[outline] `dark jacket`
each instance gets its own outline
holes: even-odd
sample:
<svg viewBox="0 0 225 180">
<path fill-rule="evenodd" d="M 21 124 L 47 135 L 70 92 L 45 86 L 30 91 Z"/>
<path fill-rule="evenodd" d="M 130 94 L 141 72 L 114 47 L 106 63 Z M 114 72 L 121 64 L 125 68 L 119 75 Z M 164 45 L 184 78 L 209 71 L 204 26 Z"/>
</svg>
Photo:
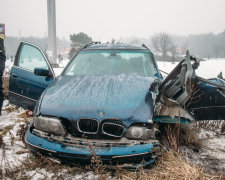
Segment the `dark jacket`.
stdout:
<svg viewBox="0 0 225 180">
<path fill-rule="evenodd" d="M 4 71 L 6 58 L 5 54 L 4 43 L 3 37 L 2 39 L 0 35 L 0 76 L 2 76 Z"/>
</svg>

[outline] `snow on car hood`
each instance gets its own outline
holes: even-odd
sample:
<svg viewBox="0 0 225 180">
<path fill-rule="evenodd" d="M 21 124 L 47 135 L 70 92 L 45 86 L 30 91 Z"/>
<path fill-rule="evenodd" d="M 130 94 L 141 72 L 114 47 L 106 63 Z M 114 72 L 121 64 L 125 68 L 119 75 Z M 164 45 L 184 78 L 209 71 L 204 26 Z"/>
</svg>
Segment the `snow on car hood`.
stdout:
<svg viewBox="0 0 225 180">
<path fill-rule="evenodd" d="M 147 122 L 147 120 L 152 119 L 153 113 L 153 105 L 154 103 L 152 94 L 149 90 L 150 85 L 154 82 L 154 77 L 144 77 L 137 74 L 131 74 L 127 75 L 123 74 L 121 75 L 90 75 L 68 76 L 60 76 L 57 81 L 47 88 L 40 107 L 40 113 L 44 115 L 57 116 L 69 119 L 70 120 L 76 120 L 80 118 L 95 118 L 99 120 L 117 118 L 129 124 L 133 122 Z"/>
</svg>

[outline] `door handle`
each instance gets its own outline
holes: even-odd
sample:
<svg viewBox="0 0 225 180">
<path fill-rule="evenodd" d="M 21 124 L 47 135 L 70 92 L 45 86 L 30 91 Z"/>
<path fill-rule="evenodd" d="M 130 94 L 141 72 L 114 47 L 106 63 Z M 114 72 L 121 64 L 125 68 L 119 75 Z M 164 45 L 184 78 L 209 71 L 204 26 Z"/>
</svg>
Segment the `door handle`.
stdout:
<svg viewBox="0 0 225 180">
<path fill-rule="evenodd" d="M 12 74 L 13 79 L 14 78 L 15 78 L 19 77 L 15 74 Z"/>
</svg>

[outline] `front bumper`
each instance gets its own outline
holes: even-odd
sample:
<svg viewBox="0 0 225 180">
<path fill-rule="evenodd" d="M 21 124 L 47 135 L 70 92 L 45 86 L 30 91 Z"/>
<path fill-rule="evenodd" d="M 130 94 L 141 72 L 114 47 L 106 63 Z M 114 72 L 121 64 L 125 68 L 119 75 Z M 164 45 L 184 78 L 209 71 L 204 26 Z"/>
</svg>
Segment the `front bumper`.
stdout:
<svg viewBox="0 0 225 180">
<path fill-rule="evenodd" d="M 139 166 L 146 166 L 151 164 L 155 161 L 156 155 L 155 153 L 158 149 L 158 141 L 153 141 L 150 143 L 144 144 L 120 146 L 102 147 L 88 146 L 70 145 L 60 142 L 46 139 L 35 135 L 30 132 L 30 127 L 26 133 L 25 140 L 28 147 L 33 153 L 40 153 L 49 156 L 54 157 L 63 161 L 74 163 L 90 163 L 94 154 L 99 157 L 103 163 L 116 164 L 122 167 L 132 168 L 136 168 Z"/>
</svg>

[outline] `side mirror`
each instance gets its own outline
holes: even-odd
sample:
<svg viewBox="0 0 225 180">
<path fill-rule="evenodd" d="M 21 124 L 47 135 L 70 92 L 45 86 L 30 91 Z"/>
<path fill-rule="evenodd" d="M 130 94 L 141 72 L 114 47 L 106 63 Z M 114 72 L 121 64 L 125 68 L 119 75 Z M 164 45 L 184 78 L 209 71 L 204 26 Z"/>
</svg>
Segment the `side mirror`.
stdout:
<svg viewBox="0 0 225 180">
<path fill-rule="evenodd" d="M 35 68 L 34 70 L 34 74 L 38 76 L 46 76 L 47 77 L 51 75 L 49 71 L 49 70 L 42 68 Z"/>
</svg>

